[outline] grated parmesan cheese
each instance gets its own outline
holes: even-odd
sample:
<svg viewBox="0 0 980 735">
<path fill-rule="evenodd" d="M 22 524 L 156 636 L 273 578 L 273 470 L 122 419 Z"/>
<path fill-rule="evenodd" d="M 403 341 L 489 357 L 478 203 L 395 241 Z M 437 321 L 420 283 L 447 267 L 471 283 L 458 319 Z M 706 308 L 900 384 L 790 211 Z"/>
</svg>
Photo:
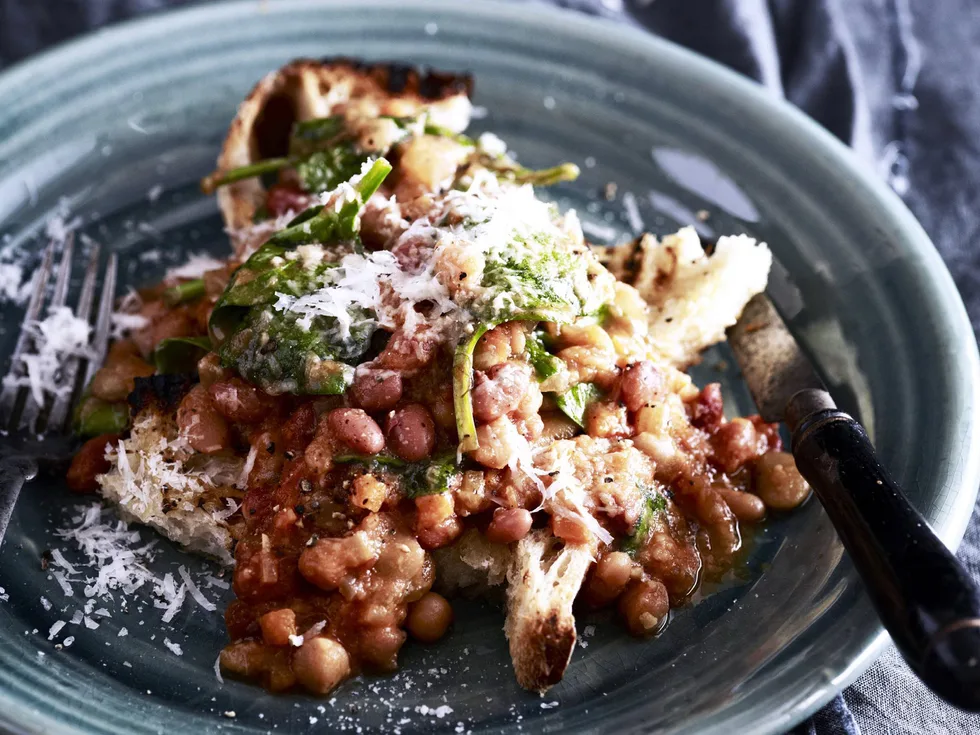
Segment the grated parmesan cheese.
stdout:
<svg viewBox="0 0 980 735">
<path fill-rule="evenodd" d="M 21 305 L 27 302 L 33 287 L 33 282 L 30 278 L 25 282 L 23 267 L 15 263 L 0 263 L 0 302 L 10 302 L 17 305 Z"/>
<path fill-rule="evenodd" d="M 187 548 L 210 555 L 227 565 L 233 563 L 230 551 L 232 541 L 227 522 L 238 509 L 238 505 L 230 505 L 216 497 L 213 502 L 200 502 L 203 498 L 214 495 L 221 486 L 229 486 L 240 480 L 244 465 L 240 458 L 209 458 L 202 464 L 191 466 L 184 461 L 190 454 L 182 440 L 176 437 L 176 428 L 171 418 L 152 411 L 140 413 L 135 421 L 130 436 L 107 449 L 106 458 L 112 466 L 109 472 L 98 477 L 103 496 L 117 504 L 124 516 L 149 525 Z"/>
<path fill-rule="evenodd" d="M 95 356 L 88 344 L 91 328 L 85 320 L 76 317 L 70 308 L 63 306 L 50 309 L 45 319 L 25 324 L 25 331 L 33 341 L 32 352 L 20 356 L 18 365 L 13 366 L 20 374 L 13 371 L 4 378 L 4 384 L 13 387 L 28 386 L 37 405 L 44 405 L 45 395 L 63 396 L 71 392 L 73 386 L 62 382 L 62 366 L 71 357 L 90 358 Z"/>
<path fill-rule="evenodd" d="M 226 263 L 211 256 L 205 253 L 191 254 L 186 262 L 180 266 L 166 270 L 164 281 L 191 280 L 200 278 L 207 272 L 225 267 Z"/>
<path fill-rule="evenodd" d="M 193 580 L 185 567 L 182 565 L 178 567 L 178 572 L 192 598 L 205 610 L 211 612 L 217 610 L 216 605 L 207 599 Z"/>
<path fill-rule="evenodd" d="M 186 585 L 182 584 L 167 607 L 161 619 L 166 623 L 170 623 L 182 607 L 186 594 Z"/>
<path fill-rule="evenodd" d="M 137 292 L 130 287 L 126 294 L 120 301 L 117 309 L 112 313 L 110 318 L 111 332 L 110 336 L 114 340 L 125 338 L 132 332 L 137 331 L 149 325 L 150 322 L 148 318 L 138 313 L 143 305 L 143 301 Z"/>
</svg>

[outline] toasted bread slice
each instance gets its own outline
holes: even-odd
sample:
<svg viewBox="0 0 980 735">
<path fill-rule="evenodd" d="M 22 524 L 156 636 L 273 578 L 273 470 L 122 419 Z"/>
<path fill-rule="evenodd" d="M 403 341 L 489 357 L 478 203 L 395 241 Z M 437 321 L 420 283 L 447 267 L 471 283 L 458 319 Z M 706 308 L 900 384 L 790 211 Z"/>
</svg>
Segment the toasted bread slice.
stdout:
<svg viewBox="0 0 980 735">
<path fill-rule="evenodd" d="M 426 73 L 399 64 L 387 63 L 367 64 L 339 58 L 320 61 L 305 59 L 295 61 L 264 77 L 241 104 L 222 147 L 216 168 L 219 173 L 285 154 L 292 125 L 296 122 L 325 117 L 347 111 L 354 107 L 365 116 L 410 117 L 426 111 L 432 123 L 459 133 L 469 124 L 471 106 L 469 100 L 472 84 L 470 76 L 430 71 Z M 255 213 L 265 201 L 265 188 L 257 177 L 222 186 L 218 191 L 218 202 L 227 227 L 233 233 L 251 226 Z"/>
<path fill-rule="evenodd" d="M 648 233 L 633 242 L 614 248 L 608 253 L 606 265 L 618 279 L 634 286 L 651 307 L 649 330 L 653 346 L 665 362 L 680 368 L 696 363 L 704 349 L 725 339 L 725 329 L 735 323 L 747 302 L 765 289 L 772 260 L 771 253 L 766 245 L 744 235 L 719 238 L 711 255 L 706 253 L 694 228 L 685 227 L 659 241 Z"/>
<path fill-rule="evenodd" d="M 508 595 L 505 631 L 518 682 L 526 689 L 542 693 L 560 681 L 569 663 L 577 637 L 572 606 L 592 562 L 592 553 L 589 547 L 565 545 L 545 529 L 533 531 L 518 543 L 508 577 Z"/>
<path fill-rule="evenodd" d="M 513 557 L 513 551 L 510 545 L 495 544 L 487 540 L 485 536 L 475 529 L 468 529 L 453 545 L 433 551 L 433 557 L 437 568 L 436 583 L 440 591 L 448 595 L 460 594 L 467 597 L 491 597 L 495 588 L 500 589 L 505 582 Z"/>
<path fill-rule="evenodd" d="M 151 526 L 178 544 L 230 564 L 240 516 L 236 516 L 240 491 L 234 487 L 243 476 L 245 462 L 234 456 L 202 455 L 194 453 L 179 437 L 175 416 L 176 407 L 193 383 L 185 376 L 158 376 L 136 379 L 137 386 L 130 399 L 134 414 L 130 436 L 107 448 L 106 458 L 110 463 L 110 471 L 97 477 L 101 494 L 116 505 L 124 518 Z"/>
</svg>

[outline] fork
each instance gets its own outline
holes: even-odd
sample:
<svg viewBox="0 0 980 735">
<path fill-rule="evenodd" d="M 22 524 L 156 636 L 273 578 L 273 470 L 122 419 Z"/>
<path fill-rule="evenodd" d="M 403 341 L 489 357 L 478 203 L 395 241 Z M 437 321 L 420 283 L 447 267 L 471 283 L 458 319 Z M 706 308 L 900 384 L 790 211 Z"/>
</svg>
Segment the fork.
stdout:
<svg viewBox="0 0 980 735">
<path fill-rule="evenodd" d="M 16 344 L 11 357 L 11 365 L 0 392 L 0 434 L 8 450 L 0 455 L 0 545 L 3 540 L 19 495 L 24 484 L 38 474 L 38 458 L 51 456 L 53 447 L 45 441 L 52 436 L 64 436 L 70 414 L 83 386 L 87 385 L 107 352 L 118 266 L 116 253 L 109 254 L 102 282 L 101 293 L 89 336 L 90 358 L 68 355 L 61 368 L 61 383 L 72 387 L 69 391 L 46 396 L 40 405 L 29 388 L 13 384 L 10 379 L 22 377 L 27 370 L 22 358 L 37 347 L 29 329 L 41 319 L 52 271 L 56 279 L 47 311 L 65 306 L 69 291 L 74 251 L 74 237 L 70 233 L 64 244 L 57 267 L 53 266 L 58 242 L 52 241 L 46 249 L 36 276 Z M 94 300 L 99 280 L 100 246 L 94 245 L 89 256 L 74 314 L 91 326 Z M 79 381 L 79 371 L 84 362 L 86 368 Z"/>
</svg>

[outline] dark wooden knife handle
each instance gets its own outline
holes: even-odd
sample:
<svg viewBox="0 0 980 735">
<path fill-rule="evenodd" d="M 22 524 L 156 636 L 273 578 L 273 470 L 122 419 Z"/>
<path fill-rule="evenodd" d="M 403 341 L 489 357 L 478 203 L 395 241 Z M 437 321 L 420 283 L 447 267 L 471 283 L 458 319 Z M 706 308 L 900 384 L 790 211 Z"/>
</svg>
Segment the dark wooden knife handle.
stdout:
<svg viewBox="0 0 980 735">
<path fill-rule="evenodd" d="M 834 524 L 864 583 L 887 631 L 910 667 L 937 695 L 963 710 L 980 711 L 980 586 L 939 539 L 879 463 L 866 431 L 852 417 L 838 410 L 822 410 L 804 419 L 793 433 L 793 452 L 800 472 L 812 486 Z"/>
</svg>

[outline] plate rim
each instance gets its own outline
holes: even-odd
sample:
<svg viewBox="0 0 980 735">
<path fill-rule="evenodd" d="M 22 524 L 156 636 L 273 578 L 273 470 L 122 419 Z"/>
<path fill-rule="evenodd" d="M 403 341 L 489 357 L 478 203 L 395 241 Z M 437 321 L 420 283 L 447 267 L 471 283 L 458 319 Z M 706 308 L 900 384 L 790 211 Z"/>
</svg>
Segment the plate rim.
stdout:
<svg viewBox="0 0 980 735">
<path fill-rule="evenodd" d="M 963 395 L 959 421 L 966 420 L 972 436 L 980 430 L 980 355 L 975 334 L 959 290 L 933 242 L 903 201 L 848 147 L 803 112 L 759 83 L 705 56 L 637 26 L 565 8 L 520 0 L 471 0 L 463 5 L 454 0 L 275 0 L 220 0 L 172 9 L 162 9 L 83 34 L 18 61 L 0 71 L 0 99 L 59 68 L 69 68 L 83 56 L 103 54 L 106 49 L 134 43 L 143 35 L 155 36 L 165 29 L 199 21 L 213 22 L 259 12 L 286 16 L 295 10 L 355 8 L 368 14 L 371 9 L 412 10 L 430 12 L 436 20 L 442 11 L 475 16 L 505 15 L 507 22 L 546 21 L 578 35 L 591 36 L 601 43 L 618 45 L 622 51 L 667 61 L 707 86 L 713 95 L 735 99 L 768 113 L 786 124 L 787 134 L 817 147 L 836 169 L 860 189 L 867 203 L 891 220 L 904 237 L 901 246 L 904 253 L 918 257 L 923 281 L 942 308 L 943 326 L 949 333 L 971 335 L 965 349 L 955 352 L 955 361 L 964 376 L 955 390 Z M 876 631 L 845 667 L 786 712 L 781 719 L 758 724 L 754 731 L 760 735 L 773 735 L 806 719 L 853 682 L 880 656 L 890 638 L 877 622 Z M 959 486 L 953 494 L 954 507 L 939 526 L 931 524 L 945 544 L 955 550 L 965 534 L 980 488 L 980 445 L 973 441 L 960 462 L 962 472 Z M 20 723 L 36 719 L 16 698 L 0 691 L 0 727 L 26 733 Z M 14 717 L 18 709 L 29 717 Z"/>
</svg>

